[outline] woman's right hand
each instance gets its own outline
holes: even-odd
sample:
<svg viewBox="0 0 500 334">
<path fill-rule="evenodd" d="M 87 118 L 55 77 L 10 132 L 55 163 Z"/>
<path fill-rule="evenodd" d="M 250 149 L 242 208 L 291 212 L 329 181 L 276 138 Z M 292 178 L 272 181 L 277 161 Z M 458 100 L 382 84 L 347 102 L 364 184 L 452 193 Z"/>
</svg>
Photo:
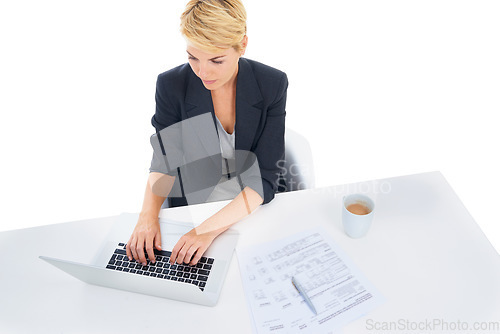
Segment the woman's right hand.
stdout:
<svg viewBox="0 0 500 334">
<path fill-rule="evenodd" d="M 140 214 L 137 224 L 126 246 L 126 252 L 130 261 L 134 259 L 143 265 L 147 265 L 146 255 L 144 251 L 145 250 L 150 261 L 154 263 L 155 261 L 154 246 L 157 250 L 161 250 L 161 237 L 159 220 L 157 216 L 146 215 Z"/>
</svg>

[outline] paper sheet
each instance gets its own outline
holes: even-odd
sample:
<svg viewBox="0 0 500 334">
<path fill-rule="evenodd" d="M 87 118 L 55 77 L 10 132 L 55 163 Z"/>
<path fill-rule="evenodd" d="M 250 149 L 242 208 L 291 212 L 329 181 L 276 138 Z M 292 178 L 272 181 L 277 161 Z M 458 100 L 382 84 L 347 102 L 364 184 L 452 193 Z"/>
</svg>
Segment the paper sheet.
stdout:
<svg viewBox="0 0 500 334">
<path fill-rule="evenodd" d="M 256 245 L 237 251 L 244 289 L 254 322 L 254 330 L 259 333 L 339 333 L 342 326 L 364 315 L 383 301 L 382 296 L 349 259 L 322 228 L 315 228 L 287 238 L 264 244 Z M 314 314 L 291 283 L 292 275 L 304 287 L 318 313 Z"/>
</svg>

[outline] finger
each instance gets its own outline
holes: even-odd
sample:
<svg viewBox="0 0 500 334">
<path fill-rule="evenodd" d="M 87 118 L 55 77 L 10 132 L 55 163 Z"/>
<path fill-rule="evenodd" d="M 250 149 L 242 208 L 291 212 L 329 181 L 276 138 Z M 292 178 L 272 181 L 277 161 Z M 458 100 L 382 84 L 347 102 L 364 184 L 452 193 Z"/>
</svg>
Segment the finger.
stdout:
<svg viewBox="0 0 500 334">
<path fill-rule="evenodd" d="M 188 245 L 187 244 L 183 244 L 185 245 L 179 250 L 178 255 L 176 260 L 177 264 L 183 264 L 184 260 L 185 257 L 188 249 Z"/>
<path fill-rule="evenodd" d="M 155 256 L 153 248 L 153 239 L 151 236 L 147 236 L 149 237 L 146 237 L 146 249 L 149 260 L 153 263 L 155 263 Z"/>
<path fill-rule="evenodd" d="M 189 264 L 192 265 L 196 265 L 199 261 L 205 252 L 208 248 L 208 245 L 203 245 L 199 247 L 194 256 Z"/>
<path fill-rule="evenodd" d="M 131 261 L 133 257 L 132 258 L 132 253 L 130 249 L 130 245 L 132 241 L 132 236 L 128 242 L 127 241 L 126 250 L 126 254 L 129 260 L 130 261 Z"/>
<path fill-rule="evenodd" d="M 176 244 L 173 249 L 172 252 L 170 259 L 170 263 L 173 264 L 175 263 L 177 258 L 178 254 L 185 242 L 183 238 L 181 238 Z"/>
<path fill-rule="evenodd" d="M 136 252 L 136 247 L 137 243 L 136 238 L 132 238 L 130 242 L 127 244 L 127 248 L 129 248 L 131 253 L 132 253 L 133 259 L 136 259 L 134 260 L 139 261 L 139 257 L 137 251 Z"/>
<path fill-rule="evenodd" d="M 127 243 L 126 246 L 126 252 L 127 256 L 131 262 L 135 257 L 135 256 L 133 252 L 133 246 L 135 243 L 134 237 L 133 234 Z"/>
<path fill-rule="evenodd" d="M 183 261 L 185 264 L 189 264 L 191 261 L 198 248 L 198 246 L 192 245 L 188 250 L 186 253 L 185 257 L 184 257 Z"/>
<path fill-rule="evenodd" d="M 143 266 L 147 265 L 147 263 L 144 251 L 144 239 L 140 237 L 137 242 L 136 249 L 138 256 L 139 260 L 138 260 Z"/>
<path fill-rule="evenodd" d="M 194 255 L 189 264 L 189 265 L 193 266 L 197 264 L 201 258 L 202 257 L 202 253 L 200 249 L 198 249 L 196 253 Z"/>
<path fill-rule="evenodd" d="M 161 245 L 161 232 L 159 231 L 158 230 L 155 236 L 155 246 L 157 250 L 162 250 Z"/>
</svg>

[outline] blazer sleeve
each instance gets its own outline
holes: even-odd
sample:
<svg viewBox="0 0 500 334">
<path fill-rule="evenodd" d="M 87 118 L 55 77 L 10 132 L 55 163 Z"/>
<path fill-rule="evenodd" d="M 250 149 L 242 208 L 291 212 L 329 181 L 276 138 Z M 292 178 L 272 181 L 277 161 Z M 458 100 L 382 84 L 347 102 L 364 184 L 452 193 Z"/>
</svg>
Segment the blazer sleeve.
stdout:
<svg viewBox="0 0 500 334">
<path fill-rule="evenodd" d="M 156 108 L 155 113 L 151 120 L 152 124 L 158 132 L 180 121 L 181 119 L 179 108 L 176 108 L 169 98 L 171 91 L 168 84 L 170 83 L 164 72 L 158 76 L 156 84 L 156 90 L 155 94 Z M 155 148 L 150 167 L 150 172 L 170 173 L 166 170 L 163 155 Z"/>
<path fill-rule="evenodd" d="M 156 107 L 154 116 L 152 118 L 151 122 L 157 131 L 160 131 L 166 127 L 181 121 L 180 109 L 179 106 L 175 106 L 171 100 L 169 95 L 175 94 L 174 90 L 172 86 L 172 82 L 165 75 L 165 73 L 159 75 L 157 79 L 155 97 Z"/>
<path fill-rule="evenodd" d="M 264 128 L 255 148 L 254 152 L 257 156 L 261 175 L 264 197 L 263 205 L 269 203 L 273 198 L 278 188 L 280 172 L 279 161 L 284 159 L 285 148 L 284 144 L 286 107 L 288 80 L 286 74 L 282 72 L 281 80 L 274 100 L 270 105 L 267 111 L 266 119 Z"/>
</svg>

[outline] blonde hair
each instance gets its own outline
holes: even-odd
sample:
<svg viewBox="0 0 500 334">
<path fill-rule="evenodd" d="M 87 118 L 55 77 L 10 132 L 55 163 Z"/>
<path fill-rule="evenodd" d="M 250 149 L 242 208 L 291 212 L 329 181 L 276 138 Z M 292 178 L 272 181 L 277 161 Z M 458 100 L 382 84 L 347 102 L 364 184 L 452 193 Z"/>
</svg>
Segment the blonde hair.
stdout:
<svg viewBox="0 0 500 334">
<path fill-rule="evenodd" d="M 242 41 L 246 33 L 246 12 L 241 0 L 190 0 L 186 6 L 185 12 L 181 15 L 181 32 L 187 40 L 200 49 L 209 53 L 216 53 L 222 50 L 232 47 L 238 52 L 242 50 Z"/>
</svg>

